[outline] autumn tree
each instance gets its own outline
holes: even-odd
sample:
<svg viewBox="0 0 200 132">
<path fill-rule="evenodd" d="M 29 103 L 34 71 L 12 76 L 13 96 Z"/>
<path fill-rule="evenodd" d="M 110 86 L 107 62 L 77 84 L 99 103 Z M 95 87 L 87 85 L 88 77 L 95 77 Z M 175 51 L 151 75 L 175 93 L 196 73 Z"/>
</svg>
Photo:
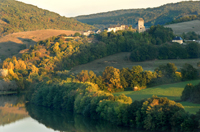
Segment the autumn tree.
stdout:
<svg viewBox="0 0 200 132">
<path fill-rule="evenodd" d="M 60 52 L 59 44 L 60 45 L 57 41 L 54 45 L 53 47 L 52 45 L 52 49 L 54 53 L 56 53 Z"/>
<path fill-rule="evenodd" d="M 82 82 L 85 82 L 89 80 L 89 77 L 88 70 L 83 70 L 77 75 L 77 79 Z"/>
<path fill-rule="evenodd" d="M 122 86 L 120 82 L 120 70 L 116 68 L 108 66 L 109 67 L 106 67 L 103 73 L 103 80 L 105 84 L 107 87 L 107 91 L 112 92 L 116 91 L 120 91 L 123 90 Z"/>
</svg>

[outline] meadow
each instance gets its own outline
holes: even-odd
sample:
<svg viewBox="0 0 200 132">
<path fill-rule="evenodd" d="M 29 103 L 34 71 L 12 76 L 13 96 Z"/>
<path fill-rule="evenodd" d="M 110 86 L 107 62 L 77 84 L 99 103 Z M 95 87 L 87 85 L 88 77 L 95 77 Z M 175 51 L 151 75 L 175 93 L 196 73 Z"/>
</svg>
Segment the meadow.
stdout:
<svg viewBox="0 0 200 132">
<path fill-rule="evenodd" d="M 44 40 L 51 37 L 61 35 L 59 34 L 73 35 L 73 34 L 78 31 L 65 30 L 61 30 L 48 29 L 44 30 L 40 30 L 32 31 L 22 32 L 14 33 L 4 36 L 0 37 L 0 59 L 2 59 L 2 60 L 9 57 L 12 57 L 13 55 L 18 56 L 20 55 L 20 51 L 31 46 L 33 47 L 33 46 L 37 44 L 38 41 Z"/>
<path fill-rule="evenodd" d="M 176 59 L 158 60 L 145 61 L 141 62 L 133 62 L 128 59 L 129 55 L 130 57 L 130 52 L 122 52 L 120 53 L 119 53 L 112 55 L 99 59 L 93 61 L 86 64 L 79 65 L 72 68 L 71 71 L 75 73 L 78 73 L 82 71 L 82 70 L 86 70 L 90 71 L 91 70 L 95 72 L 96 73 L 103 72 L 104 68 L 108 66 L 112 66 L 119 69 L 125 68 L 129 68 L 130 69 L 134 66 L 138 66 L 138 65 L 142 66 L 143 70 L 151 71 L 155 71 L 153 70 L 161 65 L 165 65 L 168 63 L 174 63 L 176 67 L 177 66 L 179 72 L 185 63 L 191 64 L 194 68 L 198 68 L 197 65 L 198 62 L 200 62 L 200 60 L 199 58 L 195 59 Z"/>
<path fill-rule="evenodd" d="M 174 34 L 181 35 L 183 33 L 189 32 L 193 32 L 193 31 L 197 33 L 198 34 L 200 34 L 200 20 L 194 20 L 192 21 L 184 22 L 173 24 L 167 25 L 164 27 L 168 27 L 173 29 L 174 33 Z"/>
<path fill-rule="evenodd" d="M 183 91 L 186 84 L 190 83 L 194 85 L 198 84 L 200 81 L 200 80 L 191 80 L 193 81 L 188 81 L 177 83 L 162 85 L 149 88 L 143 89 L 139 91 L 126 91 L 115 93 L 113 94 L 115 95 L 119 95 L 124 94 L 129 97 L 131 97 L 133 101 L 136 100 L 141 100 L 143 99 L 152 97 L 153 95 L 157 95 L 159 97 L 166 97 L 171 100 L 173 100 L 177 102 L 182 104 L 187 112 L 192 113 L 190 114 L 195 114 L 200 108 L 200 104 L 196 104 L 189 102 L 182 102 L 180 98 L 182 94 L 182 90 Z"/>
</svg>

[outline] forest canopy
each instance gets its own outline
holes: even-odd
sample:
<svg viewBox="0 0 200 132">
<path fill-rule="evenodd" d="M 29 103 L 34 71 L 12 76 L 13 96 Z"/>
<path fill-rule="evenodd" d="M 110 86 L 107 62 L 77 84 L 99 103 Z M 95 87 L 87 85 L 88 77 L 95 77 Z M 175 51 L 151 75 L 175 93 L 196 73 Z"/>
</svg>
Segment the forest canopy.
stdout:
<svg viewBox="0 0 200 132">
<path fill-rule="evenodd" d="M 27 4 L 13 0 L 0 0 L 0 36 L 5 35 L 11 33 L 25 31 L 30 31 L 44 29 L 55 29 L 70 30 L 74 30 L 81 31 L 91 29 L 95 27 L 85 24 L 84 24 L 72 18 L 67 18 L 58 14 L 51 12 L 47 10 L 41 9 L 35 6 Z"/>
<path fill-rule="evenodd" d="M 157 25 L 158 24 L 163 25 L 168 22 L 170 22 L 176 19 L 186 16 L 194 15 L 198 15 L 200 12 L 200 1 L 183 1 L 183 2 L 167 4 L 159 7 L 142 9 L 131 9 L 112 11 L 104 13 L 100 13 L 88 15 L 85 15 L 76 17 L 76 19 L 84 23 L 85 23 L 96 26 L 97 27 L 107 27 L 110 25 L 122 24 L 131 25 L 135 27 L 137 22 L 139 18 L 143 18 L 145 22 L 145 26 L 149 27 L 153 25 Z"/>
</svg>

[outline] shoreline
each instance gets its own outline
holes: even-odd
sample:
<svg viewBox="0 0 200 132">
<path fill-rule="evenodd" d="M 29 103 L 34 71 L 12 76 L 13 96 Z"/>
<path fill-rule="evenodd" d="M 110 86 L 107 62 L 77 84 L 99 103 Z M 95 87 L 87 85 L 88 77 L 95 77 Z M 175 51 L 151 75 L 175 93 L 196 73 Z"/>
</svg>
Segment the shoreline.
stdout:
<svg viewBox="0 0 200 132">
<path fill-rule="evenodd" d="M 17 94 L 17 91 L 0 91 L 0 95 L 8 95 Z"/>
</svg>

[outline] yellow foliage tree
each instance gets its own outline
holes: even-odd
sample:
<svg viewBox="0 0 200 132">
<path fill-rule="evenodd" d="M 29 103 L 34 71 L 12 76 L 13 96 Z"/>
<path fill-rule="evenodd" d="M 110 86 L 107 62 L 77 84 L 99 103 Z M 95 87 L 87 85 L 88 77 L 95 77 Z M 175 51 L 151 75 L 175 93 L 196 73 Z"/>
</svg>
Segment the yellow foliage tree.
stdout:
<svg viewBox="0 0 200 132">
<path fill-rule="evenodd" d="M 77 79 L 82 82 L 85 82 L 89 80 L 89 77 L 88 70 L 83 70 L 77 75 Z"/>
<path fill-rule="evenodd" d="M 22 60 L 18 60 L 19 68 L 19 69 L 24 70 L 26 69 L 26 65 L 24 61 Z"/>
<path fill-rule="evenodd" d="M 60 52 L 59 44 L 60 43 L 56 42 L 53 47 L 53 51 L 56 53 Z"/>
<path fill-rule="evenodd" d="M 105 83 L 105 84 L 108 88 L 108 91 L 112 92 L 117 91 L 123 88 L 122 87 L 122 86 L 120 82 L 120 70 L 116 68 L 108 66 L 109 67 L 106 67 L 103 73 L 103 79 Z"/>
<path fill-rule="evenodd" d="M 14 79 L 19 80 L 18 75 L 15 73 L 14 72 L 12 69 L 8 69 L 8 72 L 10 76 L 9 78 L 10 80 Z"/>
</svg>

